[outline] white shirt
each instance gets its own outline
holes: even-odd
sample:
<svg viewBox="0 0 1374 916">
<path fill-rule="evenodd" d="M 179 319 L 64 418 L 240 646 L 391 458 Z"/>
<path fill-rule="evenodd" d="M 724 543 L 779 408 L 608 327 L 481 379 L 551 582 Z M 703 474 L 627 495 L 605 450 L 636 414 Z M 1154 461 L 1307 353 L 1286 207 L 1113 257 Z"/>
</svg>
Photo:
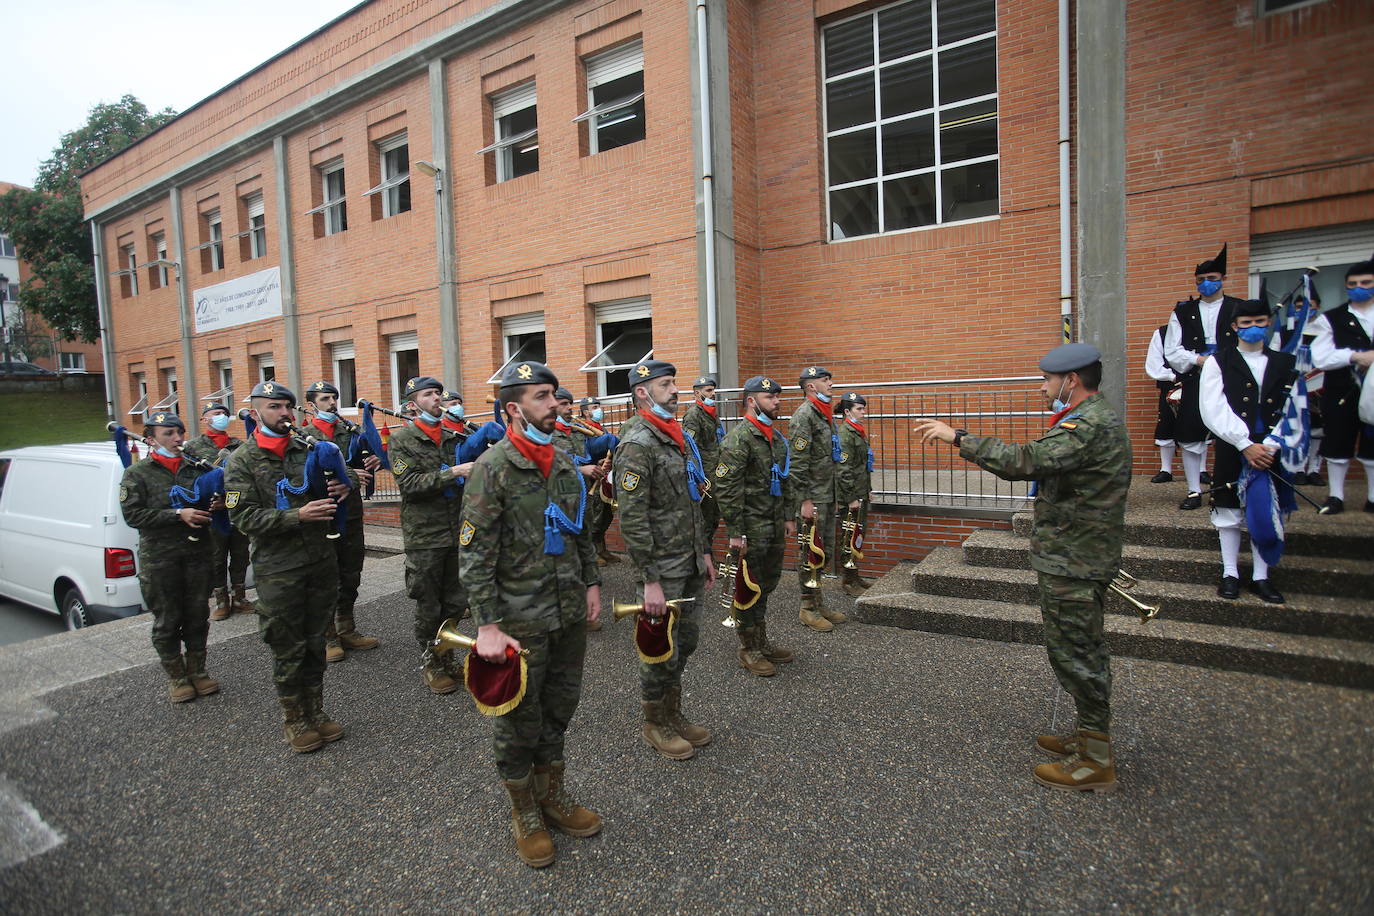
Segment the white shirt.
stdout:
<svg viewBox="0 0 1374 916">
<path fill-rule="evenodd" d="M 1311 345 L 1311 352 L 1314 368 L 1322 370 L 1335 370 L 1351 365 L 1353 355 L 1356 351 L 1350 348 L 1339 348 L 1335 347 L 1333 331 L 1327 316 L 1323 314 L 1311 320 L 1310 325 L 1316 335 Z M 1374 300 L 1362 306 L 1350 303 L 1350 313 L 1356 317 L 1364 331 L 1370 338 L 1374 340 Z"/>
<path fill-rule="evenodd" d="M 1219 361 L 1215 359 L 1210 359 L 1202 366 L 1199 405 L 1203 422 L 1212 433 L 1238 450 L 1243 451 L 1254 443 L 1249 428 L 1244 420 L 1235 414 L 1226 398 Z M 1256 401 L 1258 406 L 1259 393 L 1262 389 L 1268 358 L 1262 349 L 1255 352 L 1239 351 L 1256 382 Z"/>
<path fill-rule="evenodd" d="M 1176 312 L 1170 315 L 1164 346 L 1164 356 L 1168 363 L 1179 373 L 1185 373 L 1195 366 L 1202 353 L 1185 349 L 1182 345 L 1182 329 Z M 1208 345 L 1215 346 L 1217 342 L 1217 320 L 1224 296 L 1219 296 L 1213 303 L 1203 300 L 1198 302 L 1204 334 L 1204 342 Z"/>
<path fill-rule="evenodd" d="M 1145 371 L 1153 380 L 1171 383 L 1175 381 L 1174 371 L 1164 358 L 1164 351 L 1163 336 L 1157 330 L 1151 333 L 1145 364 Z"/>
</svg>

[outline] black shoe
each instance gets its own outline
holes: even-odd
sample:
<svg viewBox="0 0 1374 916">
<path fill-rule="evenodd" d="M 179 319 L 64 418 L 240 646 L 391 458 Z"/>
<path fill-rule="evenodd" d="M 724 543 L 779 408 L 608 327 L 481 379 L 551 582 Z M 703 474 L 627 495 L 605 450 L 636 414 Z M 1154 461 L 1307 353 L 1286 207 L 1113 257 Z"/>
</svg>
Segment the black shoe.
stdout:
<svg viewBox="0 0 1374 916">
<path fill-rule="evenodd" d="M 1295 486 L 1304 486 L 1309 484 L 1308 475 L 1304 472 L 1300 471 L 1295 473 L 1292 481 Z"/>
<path fill-rule="evenodd" d="M 1364 506 L 1363 511 L 1367 513 L 1374 513 L 1374 501 L 1367 500 Z"/>
<path fill-rule="evenodd" d="M 1256 580 L 1251 583 L 1251 590 L 1265 602 L 1273 604 L 1281 604 L 1285 603 L 1284 597 L 1278 590 L 1273 587 L 1267 579 Z"/>
<path fill-rule="evenodd" d="M 1155 484 L 1170 483 L 1174 480 L 1172 472 L 1162 470 L 1152 477 L 1150 482 Z"/>
<path fill-rule="evenodd" d="M 1327 486 L 1327 480 L 1319 473 L 1309 473 L 1307 476 L 1307 484 L 1311 486 Z"/>
<path fill-rule="evenodd" d="M 1218 596 L 1224 599 L 1231 600 L 1238 600 L 1240 592 L 1240 580 L 1234 576 L 1223 576 L 1221 579 L 1217 589 Z"/>
<path fill-rule="evenodd" d="M 1212 477 L 1210 473 L 1203 471 L 1200 475 L 1200 482 L 1205 485 L 1208 485 L 1212 483 Z"/>
<path fill-rule="evenodd" d="M 1190 492 L 1184 500 L 1179 505 L 1179 510 L 1195 510 L 1201 508 L 1201 493 Z"/>
<path fill-rule="evenodd" d="M 1344 504 L 1342 499 L 1334 497 L 1328 497 L 1323 507 L 1319 510 L 1319 514 L 1328 515 L 1341 514 L 1344 510 Z"/>
</svg>

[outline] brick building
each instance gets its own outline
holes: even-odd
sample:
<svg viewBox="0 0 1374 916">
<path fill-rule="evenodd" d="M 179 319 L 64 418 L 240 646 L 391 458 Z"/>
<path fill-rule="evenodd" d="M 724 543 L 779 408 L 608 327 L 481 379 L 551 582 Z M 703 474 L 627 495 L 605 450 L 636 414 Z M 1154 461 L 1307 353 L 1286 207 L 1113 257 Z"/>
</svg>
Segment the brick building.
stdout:
<svg viewBox="0 0 1374 916">
<path fill-rule="evenodd" d="M 95 244 L 113 410 L 230 390 L 240 399 L 256 379 L 339 378 L 345 396 L 395 402 L 398 383 L 419 370 L 442 377 L 480 405 L 490 377 L 512 356 L 544 358 L 577 394 L 623 392 L 624 380 L 608 370 L 654 350 L 689 375 L 714 365 L 727 385 L 760 371 L 791 380 L 799 366 L 819 361 L 852 382 L 1035 375 L 1035 358 L 1062 335 L 1061 307 L 1123 367 L 1127 412 L 1145 469 L 1156 394 L 1142 367 L 1147 336 L 1192 289 L 1191 265 L 1230 242 L 1232 293 L 1255 288 L 1265 274 L 1273 291 L 1306 262 L 1338 267 L 1374 251 L 1374 136 L 1355 126 L 1374 73 L 1365 49 L 1374 38 L 1370 0 L 1139 0 L 1128 5 L 1116 46 L 1126 105 L 1091 117 L 1120 124 L 1125 179 L 1107 191 L 1124 202 L 1124 237 L 1101 234 L 1097 199 L 1064 182 L 1098 174 L 1078 105 L 1111 74 L 1112 49 L 1085 43 L 1109 65 L 1096 71 L 1077 55 L 1087 8 L 1069 4 L 1061 58 L 1061 12 L 1054 2 L 793 0 L 373 0 L 338 18 L 85 175 L 82 188 Z M 1089 246 L 1126 254 L 1116 289 L 1101 286 Z M 1069 79 L 1068 166 L 1061 169 L 1060 63 Z M 1326 270 L 1327 304 L 1338 303 L 1338 271 Z M 1074 198 L 1066 222 L 1059 202 L 1066 186 Z"/>
</svg>

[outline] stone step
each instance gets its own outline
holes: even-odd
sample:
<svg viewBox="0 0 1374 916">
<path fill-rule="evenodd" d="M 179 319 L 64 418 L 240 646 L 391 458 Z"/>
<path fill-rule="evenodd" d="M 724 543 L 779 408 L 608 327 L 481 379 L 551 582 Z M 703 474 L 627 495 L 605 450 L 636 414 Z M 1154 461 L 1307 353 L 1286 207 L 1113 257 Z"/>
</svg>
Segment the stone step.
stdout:
<svg viewBox="0 0 1374 916">
<path fill-rule="evenodd" d="M 1361 559 L 1374 554 L 1374 518 L 1360 510 L 1329 518 L 1317 516 L 1315 510 L 1301 509 L 1289 518 L 1285 533 L 1285 554 L 1289 556 L 1304 555 L 1351 559 Z M 1210 514 L 1205 507 L 1194 511 L 1175 510 L 1172 514 L 1144 513 L 1128 509 L 1125 535 L 1126 543 L 1147 546 L 1214 551 L 1218 549 L 1217 530 L 1210 524 Z M 1019 511 L 1013 518 L 1013 530 L 1022 537 L 1030 537 L 1033 514 Z"/>
<path fill-rule="evenodd" d="M 1142 579 L 1131 594 L 1142 602 L 1161 607 L 1159 619 L 1254 629 L 1303 635 L 1374 642 L 1374 602 L 1357 598 L 1311 595 L 1285 591 L 1286 604 L 1269 605 L 1244 589 L 1236 602 L 1217 597 L 1214 583 L 1202 584 Z M 936 548 L 913 568 L 910 588 L 915 592 L 954 598 L 985 599 L 1037 606 L 1039 601 L 1036 572 L 1028 568 L 1008 569 L 968 566 L 959 547 Z M 1137 612 L 1119 596 L 1108 595 L 1109 611 L 1129 616 Z"/>
<path fill-rule="evenodd" d="M 1163 617 L 1143 625 L 1135 618 L 1110 612 L 1103 621 L 1106 638 L 1113 655 L 1275 676 L 1362 689 L 1374 689 L 1374 644 L 1362 642 L 1180 621 Z M 1040 612 L 1037 606 L 991 600 L 918 594 L 909 590 L 915 564 L 902 564 L 892 570 L 856 603 L 856 619 L 865 623 L 1007 642 L 1043 643 Z"/>
<path fill-rule="evenodd" d="M 1374 594 L 1374 563 L 1343 558 L 1285 555 L 1280 566 L 1271 576 L 1280 591 L 1343 597 Z M 1198 584 L 1216 584 L 1220 576 L 1220 552 L 1127 544 L 1123 552 L 1122 568 L 1139 579 Z M 964 560 L 969 566 L 1014 569 L 1029 569 L 1028 541 L 1011 531 L 983 529 L 972 534 L 963 544 Z M 1242 580 L 1248 577 L 1248 555 L 1242 555 Z"/>
</svg>

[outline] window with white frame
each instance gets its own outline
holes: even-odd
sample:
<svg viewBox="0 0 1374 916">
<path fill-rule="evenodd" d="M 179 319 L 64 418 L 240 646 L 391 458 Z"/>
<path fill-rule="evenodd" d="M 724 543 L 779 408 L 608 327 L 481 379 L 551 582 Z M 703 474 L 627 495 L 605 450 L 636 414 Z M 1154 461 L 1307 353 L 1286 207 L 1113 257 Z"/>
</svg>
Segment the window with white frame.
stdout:
<svg viewBox="0 0 1374 916">
<path fill-rule="evenodd" d="M 354 410 L 357 400 L 355 350 L 352 341 L 335 343 L 330 346 L 330 358 L 334 383 L 339 390 L 339 401 L 342 410 Z"/>
<path fill-rule="evenodd" d="M 258 192 L 242 198 L 247 226 L 242 233 L 241 256 L 243 260 L 251 260 L 266 256 L 267 251 L 267 242 L 265 224 L 265 205 L 262 193 Z"/>
<path fill-rule="evenodd" d="M 321 203 L 305 213 L 316 217 L 316 237 L 333 235 L 347 230 L 347 219 L 344 164 L 341 157 L 317 168 Z"/>
<path fill-rule="evenodd" d="M 600 397 L 628 394 L 630 390 L 627 373 L 630 368 L 653 355 L 651 304 L 648 296 L 602 303 L 595 305 L 597 353 L 581 367 L 580 371 L 595 373 L 598 379 L 598 393 Z"/>
<path fill-rule="evenodd" d="M 399 405 L 405 402 L 404 388 L 407 382 L 420 374 L 418 332 L 404 332 L 391 335 L 387 338 L 389 361 L 389 371 L 392 392 Z"/>
<path fill-rule="evenodd" d="M 165 393 L 164 397 L 158 402 L 148 409 L 150 410 L 165 410 L 176 413 L 179 399 L 179 395 L 177 374 L 175 368 L 161 369 L 162 383 L 162 389 Z"/>
<path fill-rule="evenodd" d="M 59 353 L 59 366 L 61 370 L 71 372 L 84 372 L 86 368 L 85 357 L 84 353 L 63 351 Z"/>
<path fill-rule="evenodd" d="M 121 292 L 124 297 L 136 297 L 138 293 L 138 272 L 136 250 L 132 243 L 121 247 L 121 261 L 123 266 L 118 272 L 121 278 Z"/>
<path fill-rule="evenodd" d="M 995 216 L 998 212 L 998 113 L 995 0 L 908 0 L 824 27 L 824 93 L 828 223 L 831 241 Z"/>
<path fill-rule="evenodd" d="M 16 305 L 20 302 L 21 284 L 17 282 L 9 282 L 6 291 L 6 302 Z"/>
<path fill-rule="evenodd" d="M 1261 16 L 1325 2 L 1327 0 L 1258 0 L 1258 11 Z"/>
<path fill-rule="evenodd" d="M 223 230 L 221 214 L 219 209 L 215 209 L 204 214 L 203 218 L 205 225 L 205 241 L 200 247 L 202 251 L 202 267 L 204 272 L 215 272 L 224 268 Z"/>
<path fill-rule="evenodd" d="M 13 258 L 17 257 L 15 246 L 11 238 L 6 234 L 0 233 L 0 257 Z"/>
<path fill-rule="evenodd" d="M 645 138 L 644 78 L 643 47 L 642 39 L 637 39 L 609 51 L 586 58 L 583 63 L 587 82 L 587 110 L 573 120 L 586 123 L 588 130 L 588 151 L 592 154 L 641 141 Z"/>
<path fill-rule="evenodd" d="M 479 154 L 494 153 L 496 181 L 501 182 L 538 171 L 539 163 L 538 153 L 537 102 L 534 80 L 492 95 L 490 101 L 494 123 L 495 142 L 479 151 Z"/>
<path fill-rule="evenodd" d="M 265 382 L 275 379 L 275 361 L 272 353 L 264 353 L 254 357 L 255 368 L 258 382 Z"/>
<path fill-rule="evenodd" d="M 522 361 L 535 361 L 543 363 L 547 361 L 544 312 L 540 311 L 505 317 L 500 322 L 503 345 L 503 362 L 486 384 L 498 384 L 507 368 L 514 363 Z"/>
<path fill-rule="evenodd" d="M 1320 271 L 1311 277 L 1312 290 L 1319 306 L 1329 310 L 1347 300 L 1344 272 L 1350 265 L 1368 259 L 1374 234 L 1374 222 L 1365 221 L 1308 229 L 1288 231 L 1251 236 L 1249 260 L 1250 296 L 1259 296 L 1261 280 L 1272 301 L 1288 297 L 1289 293 L 1299 294 L 1303 288 L 1302 277 L 1308 267 L 1317 267 Z"/>
<path fill-rule="evenodd" d="M 166 262 L 167 258 L 167 246 L 165 234 L 160 232 L 152 237 L 154 256 L 154 260 Z M 158 263 L 152 271 L 153 288 L 166 288 L 169 284 L 169 275 L 167 265 Z"/>
<path fill-rule="evenodd" d="M 131 373 L 132 390 L 135 396 L 134 402 L 127 413 L 131 416 L 143 416 L 147 413 L 148 391 L 145 372 Z"/>
<path fill-rule="evenodd" d="M 214 375 L 220 392 L 218 396 L 231 407 L 231 413 L 235 413 L 232 407 L 233 393 L 233 373 L 231 360 L 216 360 L 214 364 Z"/>
<path fill-rule="evenodd" d="M 366 192 L 364 196 L 377 195 L 380 201 L 380 218 L 388 218 L 411 210 L 411 189 L 409 171 L 409 154 L 407 134 L 403 133 L 377 143 L 380 183 Z M 374 204 L 373 214 L 376 219 L 379 211 Z"/>
</svg>

